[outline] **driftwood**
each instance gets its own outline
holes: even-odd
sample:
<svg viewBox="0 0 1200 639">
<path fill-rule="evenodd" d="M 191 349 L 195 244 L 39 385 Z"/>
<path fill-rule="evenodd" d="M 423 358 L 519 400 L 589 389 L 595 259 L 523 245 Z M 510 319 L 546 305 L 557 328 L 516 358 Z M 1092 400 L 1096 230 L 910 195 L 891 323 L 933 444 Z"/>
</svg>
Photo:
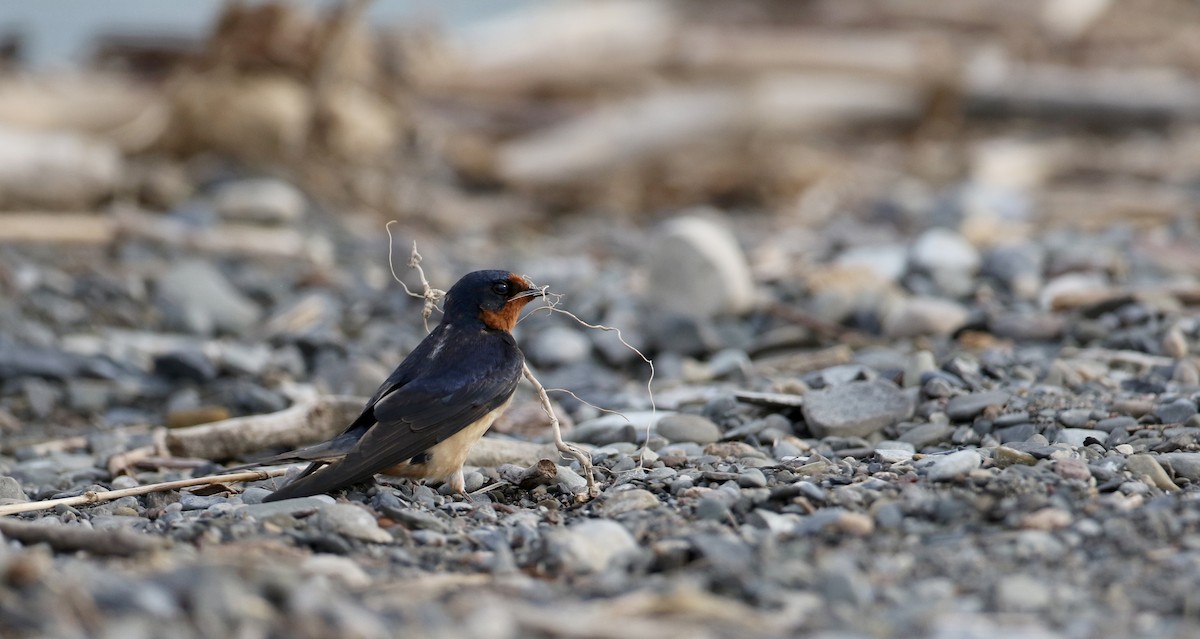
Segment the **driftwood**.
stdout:
<svg viewBox="0 0 1200 639">
<path fill-rule="evenodd" d="M 502 465 L 497 471 L 501 479 L 524 490 L 528 490 L 540 485 L 549 485 L 556 481 L 558 471 L 557 466 L 552 460 L 542 459 L 527 468 L 511 464 Z"/>
<path fill-rule="evenodd" d="M 85 551 L 95 555 L 133 556 L 153 551 L 164 546 L 162 539 L 122 529 L 112 530 L 97 530 L 75 526 L 43 525 L 28 522 L 0 519 L 0 534 L 7 538 L 16 540 L 26 545 L 45 543 L 55 550 L 63 552 Z"/>
<path fill-rule="evenodd" d="M 162 492 L 195 486 L 261 480 L 283 475 L 287 469 L 274 469 L 242 472 L 222 475 L 217 475 L 158 483 L 118 490 L 96 492 L 90 491 L 77 496 L 0 506 L 0 516 L 35 511 L 52 509 L 60 505 L 71 506 L 94 504 L 117 499 L 127 496 L 137 496 L 157 492 Z"/>
<path fill-rule="evenodd" d="M 296 405 L 275 413 L 234 418 L 170 431 L 167 436 L 167 446 L 172 455 L 222 461 L 273 448 L 293 448 L 332 437 L 342 430 L 362 408 L 365 400 L 358 398 L 329 396 Z"/>
</svg>

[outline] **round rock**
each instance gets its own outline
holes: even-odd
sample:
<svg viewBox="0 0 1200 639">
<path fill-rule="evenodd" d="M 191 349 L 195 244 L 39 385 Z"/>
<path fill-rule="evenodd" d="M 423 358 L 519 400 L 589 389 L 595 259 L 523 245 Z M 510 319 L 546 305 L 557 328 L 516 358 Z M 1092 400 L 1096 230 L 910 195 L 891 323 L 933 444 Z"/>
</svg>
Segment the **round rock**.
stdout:
<svg viewBox="0 0 1200 639">
<path fill-rule="evenodd" d="M 707 216 L 691 215 L 675 219 L 666 225 L 649 258 L 649 278 L 652 303 L 659 309 L 678 313 L 708 317 L 739 314 L 752 308 L 755 300 L 755 285 L 745 256 L 732 232 L 726 227 Z"/>
<path fill-rule="evenodd" d="M 708 444 L 720 440 L 722 433 L 718 425 L 712 421 L 702 416 L 685 414 L 678 414 L 664 417 L 658 421 L 656 427 L 657 433 L 671 442 L 693 442 L 699 444 Z"/>
</svg>

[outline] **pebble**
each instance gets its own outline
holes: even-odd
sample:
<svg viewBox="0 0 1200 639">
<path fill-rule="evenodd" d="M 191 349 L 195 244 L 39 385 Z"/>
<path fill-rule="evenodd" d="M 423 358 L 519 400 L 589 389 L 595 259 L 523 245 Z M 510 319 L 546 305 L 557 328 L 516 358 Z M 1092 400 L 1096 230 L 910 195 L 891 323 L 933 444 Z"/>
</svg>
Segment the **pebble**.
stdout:
<svg viewBox="0 0 1200 639">
<path fill-rule="evenodd" d="M 955 429 L 952 425 L 936 422 L 926 422 L 918 425 L 906 431 L 898 437 L 899 441 L 909 444 L 915 451 L 924 449 L 949 440 Z"/>
<path fill-rule="evenodd" d="M 931 456 L 922 461 L 921 467 L 930 481 L 947 481 L 956 479 L 979 467 L 982 463 L 982 457 L 977 451 L 967 449 L 943 455 Z"/>
<path fill-rule="evenodd" d="M 183 314 L 183 322 L 190 331 L 197 334 L 209 334 L 215 331 L 243 333 L 255 326 L 261 316 L 261 310 L 256 303 L 243 294 L 217 269 L 210 262 L 197 260 L 186 260 L 175 265 L 159 278 L 157 289 L 162 297 L 170 303 L 176 305 Z"/>
<path fill-rule="evenodd" d="M 224 219 L 267 224 L 288 224 L 298 221 L 306 210 L 306 198 L 296 187 L 284 181 L 273 178 L 253 178 L 233 181 L 220 185 L 213 194 L 214 205 L 217 211 Z"/>
<path fill-rule="evenodd" d="M 706 211 L 675 218 L 664 226 L 649 256 L 649 288 L 655 294 L 649 299 L 658 309 L 680 314 L 710 317 L 721 315 L 736 315 L 751 309 L 755 303 L 756 287 L 745 255 L 729 228 Z"/>
<path fill-rule="evenodd" d="M 23 490 L 20 483 L 15 478 L 7 476 L 0 476 L 0 504 L 8 504 L 26 502 L 30 500 Z"/>
<path fill-rule="evenodd" d="M 620 524 L 610 520 L 595 519 L 584 521 L 564 528 L 551 531 L 546 535 L 548 556 L 560 566 L 563 572 L 570 574 L 598 573 L 634 554 L 638 546 L 632 535 Z"/>
<path fill-rule="evenodd" d="M 986 409 L 993 406 L 1002 407 L 1010 401 L 1011 394 L 1005 391 L 996 390 L 990 391 L 965 394 L 952 398 L 946 406 L 946 414 L 953 421 L 959 422 L 973 419 Z"/>
<path fill-rule="evenodd" d="M 943 336 L 951 334 L 967 321 L 969 313 L 966 307 L 954 301 L 935 297 L 914 297 L 897 301 L 891 304 L 885 312 L 883 318 L 883 329 L 886 336 L 893 339 L 925 336 Z"/>
<path fill-rule="evenodd" d="M 802 411 L 809 428 L 816 437 L 836 436 L 867 436 L 913 415 L 914 405 L 911 396 L 891 382 L 883 379 L 876 379 L 867 381 L 853 382 L 807 393 Z"/>
<path fill-rule="evenodd" d="M 621 490 L 612 494 L 603 502 L 602 509 L 605 515 L 615 517 L 626 513 L 657 508 L 660 504 L 658 499 L 652 492 L 642 489 Z"/>
<path fill-rule="evenodd" d="M 997 609 L 1005 612 L 1016 613 L 1028 613 L 1043 610 L 1052 605 L 1050 594 L 1044 580 L 1032 576 L 1018 574 L 1004 577 L 998 582 L 995 592 L 995 604 Z"/>
<path fill-rule="evenodd" d="M 1183 477 L 1193 482 L 1200 482 L 1200 453 L 1192 452 L 1171 452 L 1158 455 L 1157 460 L 1164 466 L 1169 469 L 1175 477 Z"/>
<path fill-rule="evenodd" d="M 538 366 L 553 367 L 577 364 L 588 359 L 592 350 L 592 341 L 580 331 L 563 326 L 553 325 L 537 332 L 522 348 L 532 362 Z"/>
<path fill-rule="evenodd" d="M 703 445 L 719 441 L 722 436 L 721 428 L 711 420 L 701 416 L 688 414 L 677 414 L 664 417 L 658 421 L 655 427 L 658 434 L 664 437 L 671 442 L 691 442 Z"/>
<path fill-rule="evenodd" d="M 346 504 L 336 503 L 323 505 L 317 510 L 316 519 L 316 525 L 325 530 L 354 539 L 376 543 L 389 543 L 394 540 L 390 534 L 379 527 L 375 517 L 368 511 L 353 504 Z"/>
<path fill-rule="evenodd" d="M 1179 487 L 1172 481 L 1167 473 L 1155 457 L 1148 454 L 1134 454 L 1127 457 L 1125 469 L 1136 478 L 1141 477 L 1147 478 L 1152 485 L 1167 491 L 1178 491 Z"/>
<path fill-rule="evenodd" d="M 1164 424 L 1181 424 L 1197 414 L 1198 410 L 1196 402 L 1182 398 L 1160 406 L 1154 411 L 1154 415 Z"/>
<path fill-rule="evenodd" d="M 1084 446 L 1086 440 L 1090 438 L 1097 440 L 1102 444 L 1108 440 L 1109 436 L 1109 432 L 1096 429 L 1074 428 L 1063 428 L 1059 432 L 1055 442 L 1065 444 L 1076 448 Z"/>
<path fill-rule="evenodd" d="M 1011 466 L 1015 464 L 1034 466 L 1037 462 L 1037 458 L 1028 452 L 1022 451 L 1006 446 L 998 446 L 993 453 L 993 458 L 996 464 L 1001 467 Z"/>
<path fill-rule="evenodd" d="M 766 487 L 768 482 L 764 473 L 759 468 L 749 468 L 739 473 L 737 478 L 737 482 L 740 487 L 747 488 L 761 488 Z"/>
</svg>

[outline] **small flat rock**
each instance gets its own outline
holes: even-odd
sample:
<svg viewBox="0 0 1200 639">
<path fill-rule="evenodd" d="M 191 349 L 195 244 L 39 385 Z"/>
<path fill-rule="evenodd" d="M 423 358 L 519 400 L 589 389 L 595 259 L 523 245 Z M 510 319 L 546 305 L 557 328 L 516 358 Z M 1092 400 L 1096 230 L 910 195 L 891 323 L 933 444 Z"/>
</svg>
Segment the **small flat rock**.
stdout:
<svg viewBox="0 0 1200 639">
<path fill-rule="evenodd" d="M 891 448 L 881 449 L 877 448 L 875 451 L 875 456 L 877 460 L 883 463 L 893 464 L 906 462 L 912 459 L 914 452 L 902 449 L 889 449 Z"/>
<path fill-rule="evenodd" d="M 719 441 L 722 435 L 720 427 L 709 419 L 698 415 L 682 414 L 666 416 L 657 422 L 656 428 L 657 432 L 671 442 L 692 442 L 703 445 Z"/>
<path fill-rule="evenodd" d="M 922 460 L 926 476 L 930 481 L 946 481 L 955 479 L 980 467 L 982 463 L 982 456 L 974 450 L 962 450 L 944 455 L 933 456 Z"/>
<path fill-rule="evenodd" d="M 961 395 L 953 398 L 947 403 L 946 414 L 952 421 L 963 421 L 972 419 L 977 416 L 990 406 L 1003 406 L 1009 401 L 1011 394 L 1005 391 L 995 390 Z"/>
<path fill-rule="evenodd" d="M 1128 416 L 1119 416 L 1100 420 L 1095 425 L 1096 429 L 1105 431 L 1110 433 L 1117 430 L 1124 430 L 1131 426 L 1136 426 L 1138 422 L 1135 418 Z"/>
<path fill-rule="evenodd" d="M 706 317 L 738 314 L 749 310 L 755 304 L 756 288 L 746 257 L 731 230 L 709 215 L 687 215 L 673 220 L 665 226 L 649 257 L 649 289 L 654 292 L 651 299 L 659 309 L 671 312 Z"/>
<path fill-rule="evenodd" d="M 1198 413 L 1197 404 L 1191 400 L 1184 398 L 1159 406 L 1154 412 L 1155 416 L 1164 424 L 1176 424 L 1185 422 Z"/>
<path fill-rule="evenodd" d="M 839 255 L 835 260 L 835 264 L 841 267 L 860 268 L 870 272 L 882 280 L 893 282 L 898 281 L 905 273 L 907 269 L 908 255 L 908 248 L 901 244 L 858 246 L 850 248 Z"/>
<path fill-rule="evenodd" d="M 1090 420 L 1090 415 L 1091 411 L 1086 409 L 1069 409 L 1060 412 L 1057 417 L 1059 423 L 1069 428 L 1085 428 Z"/>
<path fill-rule="evenodd" d="M 1055 461 L 1053 466 L 1055 473 L 1067 480 L 1086 481 L 1091 478 L 1091 470 L 1087 463 L 1081 459 L 1061 459 Z"/>
<path fill-rule="evenodd" d="M 223 218 L 241 221 L 278 224 L 294 222 L 302 216 L 306 207 L 306 197 L 292 184 L 273 178 L 255 178 L 233 181 L 221 185 L 214 195 L 214 204 L 217 211 Z"/>
<path fill-rule="evenodd" d="M 1018 574 L 1004 577 L 996 586 L 995 597 L 995 604 L 998 609 L 1005 612 L 1034 612 L 1048 608 L 1052 604 L 1049 590 L 1043 580 L 1031 576 Z"/>
<path fill-rule="evenodd" d="M 762 488 L 767 486 L 767 479 L 763 471 L 757 468 L 748 468 L 738 474 L 737 482 L 740 487 L 747 488 Z"/>
<path fill-rule="evenodd" d="M 466 460 L 466 465 L 487 468 L 497 468 L 504 464 L 512 464 L 524 467 L 528 467 L 543 459 L 558 459 L 559 454 L 554 444 L 544 444 L 494 437 L 484 437 L 472 447 Z"/>
<path fill-rule="evenodd" d="M 264 519 L 279 514 L 292 514 L 306 512 L 313 512 L 323 507 L 334 503 L 333 498 L 324 495 L 282 500 L 280 501 L 245 505 L 244 509 L 247 515 L 259 519 Z"/>
<path fill-rule="evenodd" d="M 1157 457 L 1160 464 L 1168 468 L 1177 477 L 1184 477 L 1193 482 L 1200 481 L 1200 453 L 1190 452 L 1173 452 L 1161 454 Z"/>
<path fill-rule="evenodd" d="M 587 521 L 548 533 L 547 539 L 551 556 L 560 562 L 565 572 L 576 574 L 581 574 L 601 572 L 623 556 L 634 553 L 637 549 L 637 544 L 632 535 L 621 525 L 614 521 L 599 519 Z"/>
<path fill-rule="evenodd" d="M 15 478 L 7 476 L 0 476 L 0 504 L 8 504 L 26 502 L 30 501 L 20 484 Z"/>
<path fill-rule="evenodd" d="M 973 245 L 957 232 L 944 228 L 931 228 L 920 235 L 912 245 L 910 258 L 914 266 L 929 272 L 950 271 L 973 273 L 979 268 L 982 258 Z"/>
<path fill-rule="evenodd" d="M 564 326 L 555 325 L 538 332 L 523 349 L 531 360 L 539 366 L 554 367 L 584 362 L 591 355 L 592 343 L 588 336 L 580 331 Z"/>
<path fill-rule="evenodd" d="M 929 422 L 917 426 L 904 433 L 899 437 L 899 441 L 908 443 L 917 451 L 949 440 L 956 428 L 948 424 Z"/>
<path fill-rule="evenodd" d="M 1065 428 L 1060 430 L 1055 443 L 1065 444 L 1077 448 L 1085 445 L 1085 441 L 1089 438 L 1093 438 L 1102 443 L 1106 442 L 1109 436 L 1108 432 L 1096 429 L 1074 428 Z"/>
<path fill-rule="evenodd" d="M 883 379 L 849 383 L 808 393 L 802 410 L 809 428 L 816 437 L 837 436 L 867 436 L 911 416 L 914 410 L 913 398 L 893 383 Z"/>
<path fill-rule="evenodd" d="M 603 504 L 602 509 L 605 515 L 615 516 L 631 512 L 655 508 L 660 505 L 658 498 L 652 493 L 643 489 L 634 489 L 617 492 L 606 499 Z"/>
<path fill-rule="evenodd" d="M 331 532 L 355 539 L 377 543 L 389 543 L 394 540 L 391 535 L 380 528 L 374 516 L 368 511 L 353 504 L 336 503 L 323 505 L 317 512 L 318 525 Z"/>
<path fill-rule="evenodd" d="M 1163 490 L 1170 491 L 1178 491 L 1179 487 L 1175 484 L 1162 466 L 1154 456 L 1145 453 L 1131 455 L 1127 458 L 1125 469 L 1135 477 L 1144 477 L 1153 485 Z"/>
<path fill-rule="evenodd" d="M 255 302 L 241 293 L 219 270 L 208 262 L 199 260 L 188 260 L 178 264 L 165 273 L 158 281 L 158 289 L 163 297 L 179 306 L 194 332 L 207 333 L 215 329 L 237 333 L 244 332 L 256 325 L 261 315 L 261 310 Z"/>
<path fill-rule="evenodd" d="M 1020 464 L 1031 466 L 1036 465 L 1038 459 L 1028 452 L 1022 451 L 1006 446 L 998 446 L 993 454 L 993 458 L 997 466 L 1004 467 Z"/>
<path fill-rule="evenodd" d="M 883 315 L 883 327 L 885 335 L 891 338 L 901 338 L 931 335 L 948 335 L 965 323 L 968 317 L 968 309 L 962 305 L 949 299 L 922 296 L 897 301 L 889 306 Z"/>
</svg>

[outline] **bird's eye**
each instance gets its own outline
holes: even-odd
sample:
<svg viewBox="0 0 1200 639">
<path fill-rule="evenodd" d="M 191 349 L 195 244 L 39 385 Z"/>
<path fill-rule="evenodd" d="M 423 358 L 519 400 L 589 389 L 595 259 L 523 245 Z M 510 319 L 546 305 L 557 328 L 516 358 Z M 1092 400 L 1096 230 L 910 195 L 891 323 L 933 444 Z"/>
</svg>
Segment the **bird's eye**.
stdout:
<svg viewBox="0 0 1200 639">
<path fill-rule="evenodd" d="M 500 281 L 502 282 L 497 282 L 492 285 L 492 291 L 500 295 L 508 295 L 510 288 L 508 282 Z"/>
</svg>

